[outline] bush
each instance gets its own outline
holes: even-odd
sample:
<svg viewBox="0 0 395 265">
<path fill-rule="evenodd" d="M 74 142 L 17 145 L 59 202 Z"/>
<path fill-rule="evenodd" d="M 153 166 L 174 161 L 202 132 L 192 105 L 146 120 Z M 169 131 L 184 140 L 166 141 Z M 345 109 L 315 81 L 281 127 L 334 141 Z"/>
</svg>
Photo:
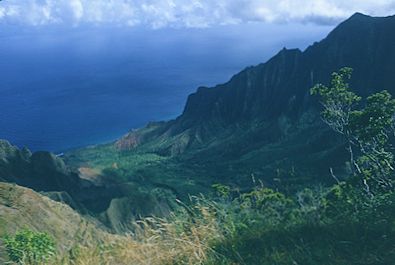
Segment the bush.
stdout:
<svg viewBox="0 0 395 265">
<path fill-rule="evenodd" d="M 32 231 L 28 229 L 23 230 L 19 231 L 13 236 L 4 236 L 4 242 L 5 248 L 10 260 L 17 263 L 22 264 L 45 264 L 54 256 L 55 252 L 55 244 L 53 239 L 46 233 L 41 233 Z"/>
</svg>

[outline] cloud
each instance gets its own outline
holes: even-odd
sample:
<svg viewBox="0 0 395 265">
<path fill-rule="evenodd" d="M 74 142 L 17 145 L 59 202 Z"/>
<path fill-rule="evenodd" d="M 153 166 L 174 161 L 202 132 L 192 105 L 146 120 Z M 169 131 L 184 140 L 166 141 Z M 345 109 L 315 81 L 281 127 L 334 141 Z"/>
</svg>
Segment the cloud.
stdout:
<svg viewBox="0 0 395 265">
<path fill-rule="evenodd" d="M 9 23 L 34 26 L 54 24 L 63 24 L 75 26 L 82 24 L 112 24 L 130 26 L 142 25 L 154 28 L 173 27 L 186 27 L 201 28 L 219 25 L 246 23 L 256 21 L 261 21 L 275 23 L 285 23 L 296 22 L 320 24 L 334 24 L 356 12 L 360 12 L 372 15 L 389 15 L 395 13 L 395 0 L 347 0 L 250 0 L 122 0 L 3 0 L 0 4 L 0 23 Z"/>
</svg>

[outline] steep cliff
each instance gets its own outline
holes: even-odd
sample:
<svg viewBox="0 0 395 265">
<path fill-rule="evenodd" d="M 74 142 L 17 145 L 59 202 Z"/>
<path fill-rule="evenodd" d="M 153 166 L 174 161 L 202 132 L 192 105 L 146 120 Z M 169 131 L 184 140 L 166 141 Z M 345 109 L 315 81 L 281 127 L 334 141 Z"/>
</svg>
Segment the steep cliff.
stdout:
<svg viewBox="0 0 395 265">
<path fill-rule="evenodd" d="M 272 142 L 284 136 L 284 126 L 294 130 L 304 122 L 307 115 L 312 120 L 317 113 L 317 102 L 309 94 L 309 90 L 315 83 L 326 83 L 329 79 L 332 72 L 346 66 L 354 68 L 354 76 L 351 82 L 351 87 L 359 94 L 365 96 L 375 91 L 386 89 L 395 95 L 395 76 L 393 72 L 395 65 L 395 16 L 382 18 L 372 17 L 357 13 L 333 30 L 324 40 L 309 47 L 303 52 L 297 49 L 289 50 L 285 48 L 267 62 L 256 66 L 247 68 L 236 75 L 227 83 L 211 88 L 201 87 L 193 94 L 189 96 L 183 113 L 176 119 L 150 129 L 148 133 L 146 128 L 132 132 L 117 142 L 117 146 L 122 149 L 132 149 L 142 145 L 152 146 L 153 150 L 173 155 L 185 152 L 191 147 L 201 147 L 216 138 L 224 139 L 231 136 L 232 142 L 241 127 L 245 130 L 265 128 L 266 137 Z M 151 144 L 155 142 L 161 144 Z"/>
<path fill-rule="evenodd" d="M 303 51 L 285 48 L 265 63 L 245 69 L 231 78 L 228 82 L 211 88 L 201 87 L 194 93 L 189 96 L 182 114 L 173 120 L 152 125 L 131 132 L 120 139 L 114 146 L 124 153 L 153 153 L 170 158 L 186 172 L 193 172 L 198 181 L 205 176 L 211 176 L 212 181 L 228 182 L 240 186 L 250 182 L 251 174 L 265 182 L 273 184 L 282 182 L 280 186 L 294 188 L 296 183 L 329 182 L 333 181 L 327 168 L 333 167 L 339 177 L 347 172 L 347 153 L 340 138 L 330 131 L 320 119 L 319 114 L 321 106 L 315 97 L 310 96 L 310 88 L 317 83 L 327 83 L 330 79 L 331 73 L 347 66 L 355 69 L 350 86 L 357 94 L 364 96 L 386 89 L 395 96 L 395 16 L 385 17 L 372 17 L 357 13 L 338 26 L 323 40 L 312 45 Z M 184 177 L 190 178 L 190 173 L 176 173 Z"/>
</svg>

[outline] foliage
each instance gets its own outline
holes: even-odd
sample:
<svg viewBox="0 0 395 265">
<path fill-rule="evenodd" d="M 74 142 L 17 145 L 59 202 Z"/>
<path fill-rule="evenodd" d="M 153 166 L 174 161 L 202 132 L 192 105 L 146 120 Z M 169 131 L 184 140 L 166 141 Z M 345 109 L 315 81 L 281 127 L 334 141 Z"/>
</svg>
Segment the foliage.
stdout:
<svg viewBox="0 0 395 265">
<path fill-rule="evenodd" d="M 323 108 L 322 117 L 325 122 L 335 131 L 343 135 L 347 143 L 350 156 L 350 163 L 352 170 L 352 179 L 358 179 L 364 190 L 371 198 L 380 193 L 393 190 L 394 160 L 390 138 L 394 131 L 395 100 L 386 90 L 369 96 L 364 104 L 357 104 L 362 99 L 351 91 L 347 82 L 351 77 L 352 70 L 349 68 L 343 68 L 337 73 L 333 73 L 330 88 L 320 84 L 314 86 L 311 90 L 311 94 L 321 96 Z"/>
<path fill-rule="evenodd" d="M 221 220 L 221 225 L 225 239 L 216 246 L 216 250 L 222 258 L 212 264 L 261 264 L 265 265 L 290 264 L 302 264 L 307 265 L 324 264 L 331 265 L 354 264 L 391 264 L 395 254 L 392 250 L 395 234 L 393 223 L 395 216 L 395 196 L 391 194 L 376 196 L 372 199 L 365 196 L 362 190 L 358 189 L 347 183 L 342 183 L 329 188 L 305 189 L 297 193 L 295 197 L 289 197 L 275 191 L 261 187 L 240 196 L 230 203 L 219 204 L 223 212 Z"/>
<path fill-rule="evenodd" d="M 4 240 L 4 244 L 8 255 L 11 261 L 22 264 L 44 264 L 48 262 L 55 253 L 55 245 L 54 241 L 51 236 L 46 233 L 42 233 L 31 231 L 33 230 L 25 229 L 20 231 L 19 231 L 13 236 L 5 236 Z"/>
<path fill-rule="evenodd" d="M 224 198 L 228 198 L 229 197 L 231 192 L 231 188 L 228 186 L 222 184 L 216 183 L 218 184 L 213 184 L 212 187 L 215 191 L 217 195 Z"/>
<path fill-rule="evenodd" d="M 299 264 L 310 265 L 379 264 L 386 265 L 391 264 L 395 257 L 393 246 L 395 235 L 394 223 L 395 217 L 395 195 L 391 193 L 381 194 L 372 199 L 366 196 L 363 191 L 348 183 L 341 183 L 329 188 L 318 187 L 313 189 L 306 188 L 291 197 L 263 186 L 255 187 L 248 191 L 238 193 L 225 199 L 221 197 L 192 197 L 188 205 L 178 201 L 180 207 L 167 218 L 147 217 L 135 222 L 135 229 L 129 235 L 117 235 L 96 231 L 101 234 L 101 240 L 83 244 L 77 244 L 73 249 L 58 257 L 50 264 L 65 265 L 111 265 L 148 264 L 152 265 L 173 264 L 227 265 L 240 264 L 266 265 Z M 27 260 L 25 264 L 40 264 Z"/>
<path fill-rule="evenodd" d="M 365 109 L 354 111 L 352 114 L 352 119 L 351 128 L 353 132 L 355 140 L 362 154 L 356 161 L 357 173 L 363 176 L 366 191 L 371 194 L 380 191 L 392 190 L 392 179 L 394 172 L 394 157 L 392 152 L 392 148 L 389 142 L 391 133 L 393 133 L 393 129 L 395 110 L 395 101 L 386 90 L 368 97 Z"/>
<path fill-rule="evenodd" d="M 351 134 L 350 129 L 350 118 L 352 110 L 357 103 L 362 99 L 350 90 L 347 81 L 351 78 L 352 68 L 343 68 L 338 72 L 334 72 L 332 75 L 332 79 L 330 83 L 330 88 L 322 84 L 318 84 L 311 89 L 311 95 L 320 95 L 322 99 L 322 104 L 324 107 L 322 114 L 323 120 L 334 130 L 348 137 Z"/>
</svg>

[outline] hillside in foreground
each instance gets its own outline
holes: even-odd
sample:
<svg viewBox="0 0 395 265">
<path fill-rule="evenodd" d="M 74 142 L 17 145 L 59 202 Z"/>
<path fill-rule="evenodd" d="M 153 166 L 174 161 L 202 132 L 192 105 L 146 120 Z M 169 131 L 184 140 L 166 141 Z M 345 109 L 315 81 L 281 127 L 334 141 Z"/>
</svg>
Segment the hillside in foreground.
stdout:
<svg viewBox="0 0 395 265">
<path fill-rule="evenodd" d="M 45 196 L 34 191 L 14 184 L 0 183 L 0 238 L 26 229 L 45 233 L 51 236 L 56 243 L 56 255 L 47 264 L 67 264 L 84 265 L 115 264 L 119 265 L 138 264 L 175 264 L 181 262 L 187 264 L 202 264 L 208 254 L 208 242 L 220 236 L 215 223 L 207 217 L 201 215 L 200 223 L 192 223 L 181 219 L 167 222 L 162 219 L 149 218 L 134 224 L 135 228 L 132 236 L 110 234 L 105 228 L 92 218 L 87 216 L 82 216 L 65 204 L 54 201 Z M 9 262 L 5 242 L 0 241 L 0 260 L 2 264 Z M 21 264 L 44 264 L 41 262 L 27 261 L 21 260 Z M 185 234 L 192 231 L 196 233 L 192 235 Z"/>
<path fill-rule="evenodd" d="M 91 220 L 83 217 L 66 205 L 51 200 L 31 190 L 10 184 L 0 184 L 0 232 L 2 236 L 27 229 L 47 234 L 54 238 L 56 249 L 53 256 L 46 262 L 38 264 L 67 265 L 140 265 L 184 264 L 209 265 L 254 264 L 271 265 L 302 264 L 309 265 L 378 264 L 387 265 L 392 264 L 395 257 L 395 230 L 394 226 L 395 208 L 395 197 L 390 194 L 379 195 L 373 200 L 367 200 L 365 196 L 352 191 L 347 184 L 337 185 L 329 189 L 313 190 L 306 189 L 300 192 L 294 197 L 289 197 L 269 189 L 257 186 L 253 191 L 229 197 L 233 191 L 219 186 L 217 196 L 210 198 L 198 197 L 192 198 L 190 205 L 180 208 L 167 218 L 144 218 L 134 224 L 134 232 L 126 236 L 111 234 Z M 3 241 L 0 253 L 0 262 L 8 260 L 6 248 Z M 37 264 L 32 261 L 20 264 Z M 22 248 L 25 254 L 32 253 Z"/>
</svg>

